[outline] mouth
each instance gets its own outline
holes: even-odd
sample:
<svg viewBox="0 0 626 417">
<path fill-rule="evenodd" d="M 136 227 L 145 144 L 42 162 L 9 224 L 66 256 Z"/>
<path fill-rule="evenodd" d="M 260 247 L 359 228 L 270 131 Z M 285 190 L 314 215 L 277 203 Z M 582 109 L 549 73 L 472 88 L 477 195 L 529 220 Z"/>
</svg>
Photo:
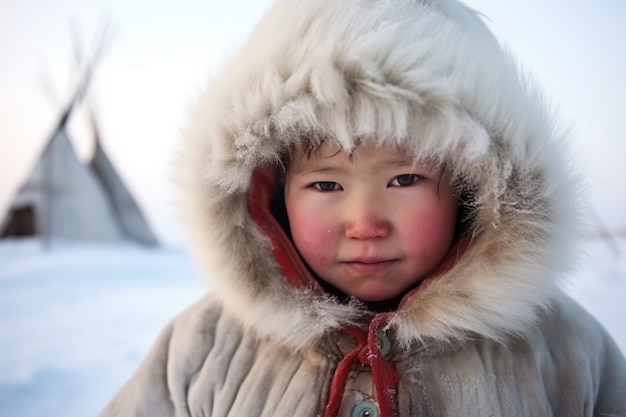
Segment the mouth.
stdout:
<svg viewBox="0 0 626 417">
<path fill-rule="evenodd" d="M 387 269 L 397 262 L 397 259 L 356 259 L 342 262 L 346 266 L 358 272 L 365 273 L 374 273 L 383 271 Z"/>
</svg>

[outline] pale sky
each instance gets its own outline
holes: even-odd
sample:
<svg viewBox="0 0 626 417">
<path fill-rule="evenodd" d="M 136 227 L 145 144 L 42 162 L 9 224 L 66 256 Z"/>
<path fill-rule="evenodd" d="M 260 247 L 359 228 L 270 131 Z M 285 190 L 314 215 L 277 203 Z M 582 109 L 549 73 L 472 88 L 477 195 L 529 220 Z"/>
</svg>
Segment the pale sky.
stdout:
<svg viewBox="0 0 626 417">
<path fill-rule="evenodd" d="M 68 97 L 74 77 L 71 23 L 81 29 L 84 47 L 88 53 L 99 21 L 107 18 L 113 23 L 115 34 L 90 86 L 89 99 L 97 112 L 105 149 L 144 209 L 161 238 L 177 240 L 177 229 L 170 203 L 169 163 L 189 106 L 208 74 L 216 70 L 223 59 L 242 41 L 262 12 L 272 2 L 268 0 L 218 1 L 77 0 L 0 0 L 0 217 L 4 216 L 11 197 L 29 172 L 48 136 L 64 102 Z M 605 222 L 615 227 L 626 227 L 626 192 L 623 183 L 626 175 L 626 62 L 626 3 L 622 0 L 575 1 L 567 0 L 531 0 L 523 2 L 507 2 L 500 0 L 472 0 L 465 2 L 484 14 L 496 35 L 507 44 L 523 65 L 535 78 L 558 113 L 563 126 L 570 126 L 575 159 L 587 174 L 592 205 Z M 82 115 L 78 112 L 71 125 L 75 148 L 83 158 L 88 155 L 93 144 Z"/>
</svg>

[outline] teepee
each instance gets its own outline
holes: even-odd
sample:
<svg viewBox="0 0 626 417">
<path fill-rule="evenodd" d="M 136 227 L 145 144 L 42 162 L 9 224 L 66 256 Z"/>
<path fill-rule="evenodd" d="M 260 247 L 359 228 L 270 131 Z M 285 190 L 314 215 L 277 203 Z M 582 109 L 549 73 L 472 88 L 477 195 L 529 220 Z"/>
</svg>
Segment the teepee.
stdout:
<svg viewBox="0 0 626 417">
<path fill-rule="evenodd" d="M 50 138 L 30 174 L 17 192 L 0 226 L 0 238 L 24 236 L 40 236 L 48 242 L 54 239 L 82 240 L 115 242 L 128 240 L 147 245 L 158 245 L 157 240 L 137 203 L 102 148 L 98 132 L 94 132 L 96 142 L 93 158 L 88 165 L 81 162 L 74 150 L 67 132 L 68 120 L 84 96 L 96 62 L 102 48 L 100 44 L 78 83 L 69 103 L 61 114 Z M 96 126 L 92 115 L 94 131 Z"/>
<path fill-rule="evenodd" d="M 138 242 L 147 245 L 157 245 L 157 240 L 138 204 L 125 184 L 105 152 L 101 142 L 99 132 L 94 118 L 92 113 L 92 123 L 95 141 L 94 152 L 89 167 L 96 177 L 105 192 L 106 196 L 118 225 L 123 238 Z"/>
</svg>

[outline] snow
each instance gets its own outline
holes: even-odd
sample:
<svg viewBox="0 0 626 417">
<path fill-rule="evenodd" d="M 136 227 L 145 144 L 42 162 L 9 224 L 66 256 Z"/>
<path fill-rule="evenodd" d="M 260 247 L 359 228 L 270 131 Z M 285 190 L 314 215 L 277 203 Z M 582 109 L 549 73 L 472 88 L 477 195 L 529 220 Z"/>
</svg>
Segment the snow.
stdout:
<svg viewBox="0 0 626 417">
<path fill-rule="evenodd" d="M 96 416 L 114 394 L 136 369 L 160 331 L 172 317 L 208 290 L 184 250 L 174 247 L 147 249 L 131 245 L 113 246 L 61 243 L 46 247 L 40 241 L 27 239 L 0 242 L 0 416 L 13 417 L 47 416 L 70 417 Z M 568 291 L 602 323 L 626 353 L 626 321 L 622 319 L 625 311 L 626 279 L 626 251 L 617 256 L 600 240 L 588 244 L 589 257 L 585 265 L 568 286 Z"/>
<path fill-rule="evenodd" d="M 135 246 L 117 246 L 56 244 L 48 249 L 35 239 L 0 245 L 0 387 L 0 416 L 13 417 L 42 416 L 95 416 L 137 367 L 161 329 L 175 314 L 207 291 L 184 252 L 175 248 L 147 249 Z"/>
</svg>

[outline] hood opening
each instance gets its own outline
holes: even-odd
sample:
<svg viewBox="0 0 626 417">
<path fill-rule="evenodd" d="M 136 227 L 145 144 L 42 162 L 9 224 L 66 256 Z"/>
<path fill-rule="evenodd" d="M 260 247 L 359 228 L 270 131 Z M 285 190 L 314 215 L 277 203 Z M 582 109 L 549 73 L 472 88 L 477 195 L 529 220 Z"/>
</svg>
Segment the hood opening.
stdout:
<svg viewBox="0 0 626 417">
<path fill-rule="evenodd" d="M 249 197 L 249 211 L 256 222 L 271 243 L 275 259 L 288 283 L 297 288 L 306 288 L 331 295 L 342 303 L 348 303 L 354 299 L 318 277 L 310 270 L 299 254 L 293 242 L 282 189 L 278 184 L 278 175 L 274 167 L 270 166 L 254 170 Z M 460 203 L 454 240 L 448 253 L 437 268 L 426 277 L 402 293 L 391 299 L 378 302 L 362 302 L 367 309 L 374 313 L 380 313 L 396 311 L 420 291 L 423 287 L 451 269 L 467 250 L 470 241 L 469 237 L 474 216 L 471 207 L 473 201 L 472 194 L 466 191 L 459 198 Z"/>
</svg>

